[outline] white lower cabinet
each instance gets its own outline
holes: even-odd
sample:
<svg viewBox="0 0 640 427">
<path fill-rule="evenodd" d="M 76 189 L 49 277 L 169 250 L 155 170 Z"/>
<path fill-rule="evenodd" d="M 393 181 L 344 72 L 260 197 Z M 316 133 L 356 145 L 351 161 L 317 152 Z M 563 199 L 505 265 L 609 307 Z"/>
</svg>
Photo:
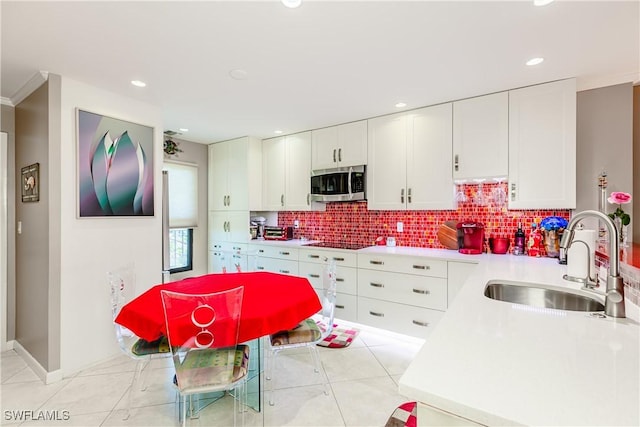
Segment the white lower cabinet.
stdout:
<svg viewBox="0 0 640 427">
<path fill-rule="evenodd" d="M 437 260 L 419 256 L 375 254 L 358 254 L 358 322 L 404 334 L 425 338 L 432 330 L 447 308 L 448 285 L 447 280 L 447 261 Z"/>
<path fill-rule="evenodd" d="M 248 244 L 235 242 L 226 242 L 214 241 L 210 243 L 209 254 L 208 273 L 215 273 L 245 271 L 252 271 L 254 266 L 250 259 L 251 257 L 248 252 Z"/>
<path fill-rule="evenodd" d="M 422 338 L 426 338 L 431 332 L 444 313 L 442 311 L 434 310 L 398 303 L 358 296 L 358 322 L 375 327 L 388 330 L 395 332 Z"/>
<path fill-rule="evenodd" d="M 460 417 L 449 412 L 445 412 L 426 404 L 419 402 L 417 406 L 417 423 L 419 427 L 460 427 L 464 426 L 471 427 L 481 426 L 483 425 L 464 418 Z"/>
<path fill-rule="evenodd" d="M 284 274 L 294 275 L 298 275 L 298 248 L 293 248 L 274 245 L 249 245 L 249 251 L 256 254 L 256 271 L 266 271 Z"/>
</svg>

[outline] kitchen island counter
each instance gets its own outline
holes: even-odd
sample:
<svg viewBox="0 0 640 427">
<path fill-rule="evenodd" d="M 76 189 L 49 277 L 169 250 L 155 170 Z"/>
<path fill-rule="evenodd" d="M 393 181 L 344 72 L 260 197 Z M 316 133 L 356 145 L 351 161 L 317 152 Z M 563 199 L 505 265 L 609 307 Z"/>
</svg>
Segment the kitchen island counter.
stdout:
<svg viewBox="0 0 640 427">
<path fill-rule="evenodd" d="M 482 255 L 472 258 L 479 263 L 443 317 L 401 379 L 399 388 L 402 395 L 442 411 L 484 425 L 552 425 L 556 426 L 611 425 L 640 425 L 640 339 L 638 307 L 626 301 L 627 319 L 595 318 L 588 313 L 537 308 L 489 299 L 482 294 L 488 280 L 522 281 L 578 289 L 580 285 L 561 279 L 567 267 L 558 264 L 556 259 L 492 255 Z M 418 425 L 427 425 L 427 420 L 421 420 L 419 411 Z"/>
</svg>

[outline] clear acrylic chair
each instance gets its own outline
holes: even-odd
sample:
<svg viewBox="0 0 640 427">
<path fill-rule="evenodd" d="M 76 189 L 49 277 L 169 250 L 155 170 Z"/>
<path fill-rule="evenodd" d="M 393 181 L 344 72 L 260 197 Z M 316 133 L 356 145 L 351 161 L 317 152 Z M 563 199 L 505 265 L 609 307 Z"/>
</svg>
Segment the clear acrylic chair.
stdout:
<svg viewBox="0 0 640 427">
<path fill-rule="evenodd" d="M 136 368 L 127 395 L 127 405 L 123 420 L 129 419 L 133 396 L 133 390 L 138 388 L 144 391 L 146 388 L 144 374 L 151 359 L 155 358 L 170 357 L 170 351 L 168 343 L 164 337 L 152 342 L 147 341 L 140 338 L 127 328 L 116 323 L 115 320 L 123 306 L 135 297 L 135 264 L 129 264 L 107 273 L 110 290 L 111 309 L 116 338 L 123 353 L 137 361 Z"/>
<path fill-rule="evenodd" d="M 194 418 L 199 394 L 223 391 L 239 390 L 234 399 L 233 417 L 235 426 L 238 411 L 237 402 L 239 397 L 243 425 L 246 400 L 246 380 L 249 366 L 249 345 L 238 345 L 238 336 L 244 287 L 240 286 L 226 291 L 204 294 L 187 294 L 161 290 L 166 327 L 176 374 L 174 382 L 182 400 L 181 423 L 186 426 L 187 408 L 189 408 L 190 418 Z"/>
<path fill-rule="evenodd" d="M 320 312 L 313 316 L 304 320 L 292 329 L 278 332 L 268 337 L 268 341 L 271 354 L 265 377 L 270 384 L 269 404 L 273 406 L 275 402 L 274 395 L 274 374 L 278 354 L 284 350 L 305 347 L 309 349 L 314 365 L 314 371 L 319 374 L 321 366 L 317 345 L 333 332 L 336 297 L 336 265 L 334 260 L 325 258 L 325 263 L 323 267 L 321 300 L 322 308 Z M 329 394 L 328 385 L 323 374 L 322 379 L 325 395 Z"/>
</svg>

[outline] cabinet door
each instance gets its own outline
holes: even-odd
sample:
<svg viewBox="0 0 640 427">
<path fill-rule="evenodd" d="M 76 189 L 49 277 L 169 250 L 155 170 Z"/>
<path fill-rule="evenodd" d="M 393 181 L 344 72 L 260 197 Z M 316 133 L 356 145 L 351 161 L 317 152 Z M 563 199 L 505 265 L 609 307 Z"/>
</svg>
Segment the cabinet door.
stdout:
<svg viewBox="0 0 640 427">
<path fill-rule="evenodd" d="M 337 166 L 337 156 L 338 126 L 333 126 L 311 131 L 312 158 L 311 162 L 312 170 L 317 170 L 333 168 Z"/>
<path fill-rule="evenodd" d="M 368 151 L 367 188 L 368 210 L 406 210 L 406 117 L 405 113 L 401 113 L 376 118 L 368 120 Z"/>
<path fill-rule="evenodd" d="M 227 241 L 227 227 L 228 229 L 227 220 L 227 212 L 223 211 L 209 211 L 208 223 L 209 237 L 209 241 L 211 246 L 211 242 L 222 242 Z"/>
<path fill-rule="evenodd" d="M 228 146 L 227 162 L 228 166 L 228 180 L 227 185 L 228 189 L 227 208 L 230 210 L 249 210 L 248 197 L 248 138 L 245 137 L 226 142 Z"/>
<path fill-rule="evenodd" d="M 270 138 L 263 141 L 263 208 L 268 211 L 276 211 L 284 209 L 285 183 L 285 137 Z"/>
<path fill-rule="evenodd" d="M 494 94 L 453 102 L 453 153 L 454 157 L 453 170 L 453 179 L 468 179 L 494 177 L 506 177 L 508 172 L 509 104 L 508 91 Z"/>
<path fill-rule="evenodd" d="M 310 196 L 311 155 L 311 132 L 304 132 L 286 136 L 286 157 L 285 155 L 286 168 L 285 177 L 286 181 L 285 190 L 285 208 L 288 210 L 303 211 L 311 209 Z"/>
<path fill-rule="evenodd" d="M 245 211 L 229 211 L 227 214 L 227 241 L 232 242 L 247 242 L 250 240 L 249 229 L 249 210 Z"/>
<path fill-rule="evenodd" d="M 452 104 L 448 103 L 414 111 L 408 114 L 407 163 L 407 209 L 416 210 L 454 209 L 454 185 L 450 167 L 452 163 Z"/>
<path fill-rule="evenodd" d="M 448 284 L 447 289 L 448 293 L 447 298 L 447 306 L 450 307 L 453 301 L 471 273 L 475 269 L 477 264 L 457 262 L 450 262 L 448 264 Z"/>
<path fill-rule="evenodd" d="M 509 91 L 509 112 L 510 118 L 509 139 L 509 208 L 514 209 L 549 208 L 561 208 L 574 209 L 576 205 L 576 87 L 575 79 L 561 81 Z"/>
<path fill-rule="evenodd" d="M 227 157 L 228 149 L 228 145 L 224 143 L 216 143 L 208 146 L 208 202 L 209 210 L 223 210 L 227 209 L 226 202 L 228 193 L 227 190 L 228 162 Z"/>
<path fill-rule="evenodd" d="M 367 120 L 343 124 L 337 127 L 337 144 L 338 150 L 336 154 L 339 166 L 347 167 L 352 166 L 367 165 Z"/>
</svg>

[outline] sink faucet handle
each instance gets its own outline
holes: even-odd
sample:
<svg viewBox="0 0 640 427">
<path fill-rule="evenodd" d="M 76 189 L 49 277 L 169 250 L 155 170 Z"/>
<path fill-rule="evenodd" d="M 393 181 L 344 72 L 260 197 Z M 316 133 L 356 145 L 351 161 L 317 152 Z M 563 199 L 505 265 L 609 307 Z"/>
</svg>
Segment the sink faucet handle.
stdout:
<svg viewBox="0 0 640 427">
<path fill-rule="evenodd" d="M 624 297 L 619 291 L 615 289 L 611 289 L 606 292 L 606 295 L 609 300 L 614 303 L 620 303 L 624 298 Z"/>
</svg>

